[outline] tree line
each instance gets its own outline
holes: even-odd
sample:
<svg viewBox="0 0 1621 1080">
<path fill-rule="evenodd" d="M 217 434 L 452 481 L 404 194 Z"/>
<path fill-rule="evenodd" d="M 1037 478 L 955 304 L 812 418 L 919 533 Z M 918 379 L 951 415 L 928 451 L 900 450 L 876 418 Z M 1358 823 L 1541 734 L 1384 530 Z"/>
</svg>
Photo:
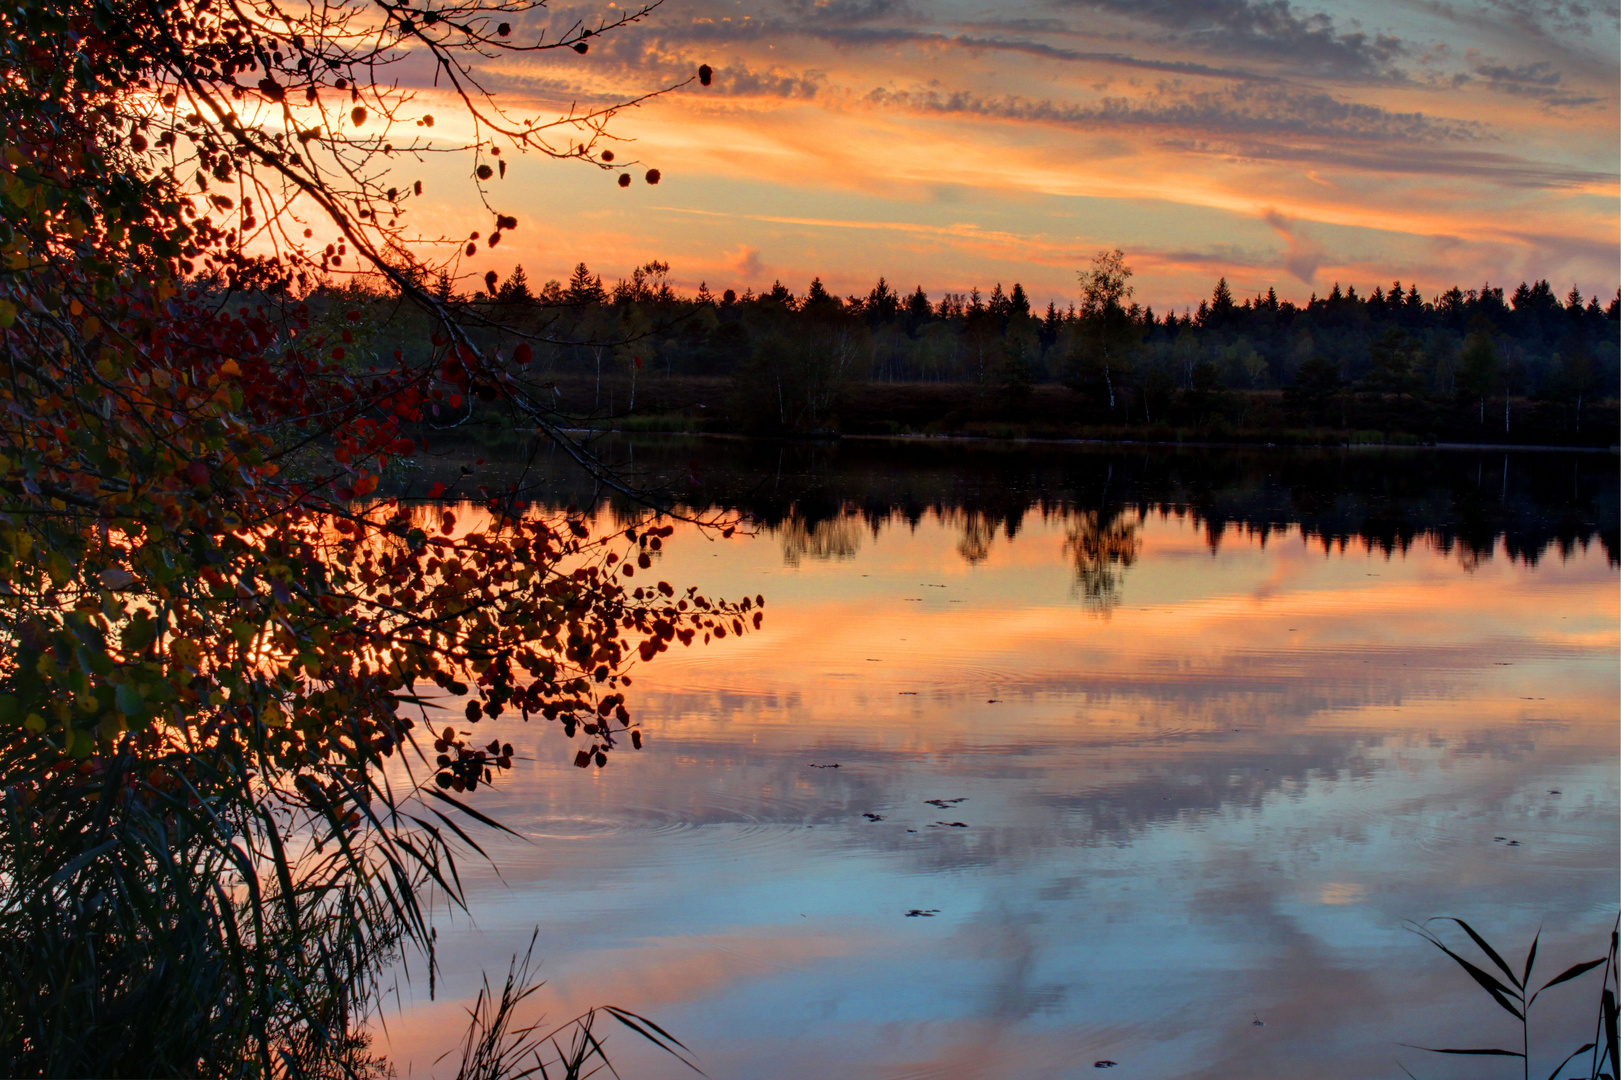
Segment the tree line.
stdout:
<svg viewBox="0 0 1621 1080">
<path fill-rule="evenodd" d="M 1180 398 L 1223 391 L 1277 391 L 1304 408 L 1321 407 L 1343 393 L 1377 394 L 1408 403 L 1471 403 L 1482 425 L 1508 400 L 1528 398 L 1582 407 L 1616 395 L 1621 292 L 1606 303 L 1573 287 L 1561 298 L 1548 281 L 1523 282 L 1511 292 L 1500 286 L 1456 287 L 1426 298 L 1415 284 L 1334 287 L 1300 304 L 1279 297 L 1275 288 L 1240 300 L 1223 277 L 1196 309 L 1160 313 L 1135 299 L 1124 255 L 1103 251 L 1080 275 L 1075 302 L 1035 308 L 1022 284 L 931 295 L 920 286 L 902 293 L 882 278 L 864 295 L 835 296 L 817 277 L 798 295 L 779 281 L 765 291 L 678 293 L 668 281 L 669 264 L 652 261 L 611 286 L 581 262 L 567 281 L 532 287 L 523 268 L 469 297 L 458 297 L 448 274 L 438 278 L 437 295 L 511 331 L 533 336 L 537 371 L 637 379 L 651 374 L 728 377 L 755 393 L 759 418 L 781 428 L 812 429 L 825 424 L 839 390 L 861 383 L 959 383 L 1016 399 L 1035 384 L 1062 383 L 1123 422 L 1149 422 Z"/>
</svg>

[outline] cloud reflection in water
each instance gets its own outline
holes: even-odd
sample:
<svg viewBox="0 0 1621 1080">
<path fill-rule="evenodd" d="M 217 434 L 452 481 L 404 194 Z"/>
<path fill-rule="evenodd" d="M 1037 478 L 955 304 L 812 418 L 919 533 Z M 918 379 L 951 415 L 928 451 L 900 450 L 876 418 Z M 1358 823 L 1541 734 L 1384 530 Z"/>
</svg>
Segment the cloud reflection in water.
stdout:
<svg viewBox="0 0 1621 1080">
<path fill-rule="evenodd" d="M 442 996 L 463 994 L 541 925 L 549 1014 L 609 1001 L 655 1017 L 695 1048 L 711 1077 L 1062 1077 L 1105 1057 L 1130 1076 L 1359 1077 L 1391 1074 L 1398 1043 L 1492 1037 L 1473 991 L 1399 928 L 1402 919 L 1455 913 L 1517 942 L 1543 923 L 1546 962 L 1561 966 L 1592 952 L 1617 903 L 1617 571 L 1598 547 L 1532 565 L 1504 557 L 1463 565 L 1423 543 L 1397 554 L 1323 550 L 1288 530 L 1227 536 L 1217 552 L 1190 519 L 1083 511 L 1032 517 L 963 551 L 973 518 L 951 511 L 875 529 L 848 515 L 712 545 L 676 534 L 659 574 L 722 595 L 764 592 L 770 600 L 764 634 L 662 657 L 636 674 L 637 702 L 650 747 L 597 776 L 573 771 L 552 732 L 529 732 L 530 757 L 482 807 L 529 839 L 497 848 L 504 883 L 486 874 L 472 890 L 477 929 L 441 934 Z M 405 1021 L 390 1017 L 394 1050 L 422 1076 L 442 1046 L 427 1039 L 451 1005 L 408 999 Z M 621 1040 L 621 1073 L 638 1079 L 679 1074 Z M 1081 566 L 1107 584 L 1109 620 L 1090 616 Z M 1446 1062 L 1424 1061 L 1424 1076 L 1463 1076 Z"/>
</svg>

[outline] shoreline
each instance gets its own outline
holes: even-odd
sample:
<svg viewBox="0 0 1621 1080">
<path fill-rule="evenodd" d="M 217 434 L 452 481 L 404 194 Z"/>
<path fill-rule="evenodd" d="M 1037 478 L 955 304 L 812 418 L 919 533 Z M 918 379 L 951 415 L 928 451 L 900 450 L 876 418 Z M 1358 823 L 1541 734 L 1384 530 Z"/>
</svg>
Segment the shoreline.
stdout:
<svg viewBox="0 0 1621 1080">
<path fill-rule="evenodd" d="M 1621 445 L 1587 446 L 1445 442 L 1427 443 L 1283 443 L 1252 441 L 1141 440 L 1074 437 L 1010 436 L 908 433 L 904 434 L 826 433 L 755 435 L 732 432 L 635 430 L 615 428 L 560 428 L 565 434 L 677 437 L 757 442 L 818 443 L 835 444 L 844 441 L 910 443 L 971 443 L 1061 446 L 1102 446 L 1235 449 L 1272 449 L 1295 450 L 1338 449 L 1357 451 L 1497 451 L 1523 453 L 1569 453 L 1621 455 Z"/>
</svg>

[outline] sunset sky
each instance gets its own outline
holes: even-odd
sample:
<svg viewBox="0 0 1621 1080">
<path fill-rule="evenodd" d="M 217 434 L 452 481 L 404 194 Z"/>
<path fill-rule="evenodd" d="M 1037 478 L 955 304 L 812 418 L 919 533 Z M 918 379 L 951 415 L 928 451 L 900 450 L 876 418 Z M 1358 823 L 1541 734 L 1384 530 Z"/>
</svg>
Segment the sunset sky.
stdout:
<svg viewBox="0 0 1621 1080">
<path fill-rule="evenodd" d="M 837 292 L 866 292 L 880 274 L 904 290 L 920 283 L 932 294 L 1022 281 L 1037 304 L 1074 297 L 1075 270 L 1101 248 L 1122 247 L 1137 273 L 1138 298 L 1161 308 L 1194 304 L 1224 274 L 1240 298 L 1273 287 L 1299 302 L 1342 281 L 1365 291 L 1398 277 L 1425 292 L 1548 277 L 1557 289 L 1613 295 L 1618 283 L 1618 83 L 1621 15 L 1614 0 L 1382 0 L 1361 4 L 1240 0 L 1020 0 L 998 5 L 932 0 L 668 0 L 641 26 L 596 42 L 587 56 L 559 50 L 484 69 L 494 90 L 537 111 L 634 95 L 683 78 L 704 61 L 717 70 L 712 88 L 693 86 L 621 115 L 619 156 L 661 169 L 663 183 L 619 189 L 613 176 L 580 164 L 518 160 L 494 200 L 523 223 L 506 246 L 463 267 L 469 275 L 522 263 L 536 284 L 584 260 L 610 280 L 649 258 L 667 260 L 678 285 L 762 289 L 778 278 L 799 293 L 817 273 Z M 434 183 L 446 202 L 421 206 L 417 222 L 428 231 L 470 214 L 472 193 L 460 160 Z M 549 14 L 554 26 L 604 11 L 557 5 Z"/>
</svg>

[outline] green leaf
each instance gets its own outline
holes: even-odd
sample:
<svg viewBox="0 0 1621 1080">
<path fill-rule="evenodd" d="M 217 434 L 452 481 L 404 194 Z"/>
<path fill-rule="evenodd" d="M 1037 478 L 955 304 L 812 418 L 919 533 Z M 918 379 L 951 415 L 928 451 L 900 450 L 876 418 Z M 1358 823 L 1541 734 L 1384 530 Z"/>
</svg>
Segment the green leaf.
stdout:
<svg viewBox="0 0 1621 1080">
<path fill-rule="evenodd" d="M 144 711 L 145 705 L 144 700 L 136 688 L 128 684 L 118 684 L 116 691 L 116 703 L 118 708 L 124 715 L 132 717 L 140 715 Z"/>
</svg>

